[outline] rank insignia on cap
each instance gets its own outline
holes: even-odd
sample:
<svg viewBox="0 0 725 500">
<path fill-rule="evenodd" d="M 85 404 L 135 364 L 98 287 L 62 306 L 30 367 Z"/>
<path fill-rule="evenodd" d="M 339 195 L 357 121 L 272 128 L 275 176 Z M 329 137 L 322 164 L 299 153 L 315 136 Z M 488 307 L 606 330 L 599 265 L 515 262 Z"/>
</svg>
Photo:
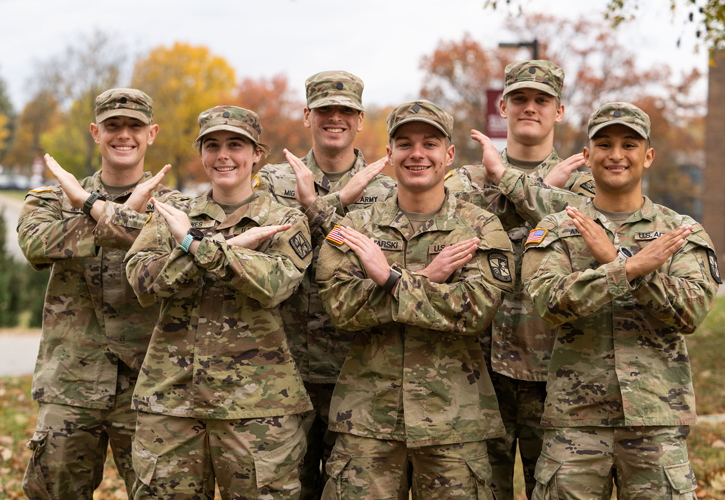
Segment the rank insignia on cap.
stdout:
<svg viewBox="0 0 725 500">
<path fill-rule="evenodd" d="M 488 254 L 488 260 L 491 271 L 493 275 L 497 280 L 508 283 L 512 282 L 512 278 L 509 267 L 508 258 L 506 255 L 497 252 L 493 252 Z"/>
<path fill-rule="evenodd" d="M 530 68 L 529 69 L 529 73 L 532 74 L 536 73 L 536 69 L 532 67 Z"/>
<path fill-rule="evenodd" d="M 416 113 L 418 113 L 420 109 L 420 106 L 416 103 L 412 108 L 412 110 Z"/>
<path fill-rule="evenodd" d="M 716 253 L 712 250 L 708 249 L 707 251 L 708 261 L 710 269 L 711 275 L 718 284 L 722 284 L 721 276 L 720 276 Z"/>
<path fill-rule="evenodd" d="M 335 225 L 334 227 L 327 236 L 326 239 L 331 241 L 336 244 L 341 245 L 345 242 L 344 241 L 340 233 L 340 232 L 342 228 L 341 226 Z"/>
<path fill-rule="evenodd" d="M 621 117 L 621 111 L 619 110 L 615 110 L 613 114 L 616 117 Z"/>
<path fill-rule="evenodd" d="M 525 246 L 529 244 L 536 244 L 541 243 L 549 230 L 543 229 L 535 229 L 530 232 L 528 237 L 525 243 Z"/>
<path fill-rule="evenodd" d="M 337 82 L 336 87 L 338 90 L 342 90 L 343 89 L 343 85 L 342 82 Z"/>
</svg>

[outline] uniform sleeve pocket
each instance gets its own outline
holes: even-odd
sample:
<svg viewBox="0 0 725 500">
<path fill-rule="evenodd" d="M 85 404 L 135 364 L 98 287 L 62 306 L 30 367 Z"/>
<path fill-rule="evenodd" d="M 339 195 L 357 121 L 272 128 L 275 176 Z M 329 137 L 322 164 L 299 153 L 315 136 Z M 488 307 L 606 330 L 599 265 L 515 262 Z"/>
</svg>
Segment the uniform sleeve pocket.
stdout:
<svg viewBox="0 0 725 500">
<path fill-rule="evenodd" d="M 689 462 L 671 466 L 666 466 L 664 469 L 670 485 L 673 491 L 672 499 L 689 499 L 694 498 L 694 493 L 697 488 L 697 485 L 694 473 Z"/>
<path fill-rule="evenodd" d="M 282 478 L 298 467 L 306 452 L 307 448 L 307 444 L 305 434 L 303 428 L 299 427 L 293 438 L 282 446 L 268 452 L 257 454 L 254 458 L 257 486 L 261 488 Z"/>
<path fill-rule="evenodd" d="M 325 467 L 329 478 L 324 488 L 321 499 L 324 500 L 338 500 L 343 498 L 343 491 L 346 490 L 346 479 L 343 473 L 351 460 L 350 456 L 339 453 L 334 447 L 330 457 L 326 462 Z"/>
<path fill-rule="evenodd" d="M 31 457 L 23 479 L 23 491 L 31 498 L 36 498 L 40 500 L 51 500 L 52 496 L 45 480 L 43 470 L 44 468 L 41 462 L 41 456 L 45 447 L 48 431 L 46 430 L 40 431 L 36 430 L 30 441 L 27 443 L 27 447 L 32 451 Z"/>
<path fill-rule="evenodd" d="M 133 443 L 133 451 L 132 458 L 133 468 L 139 481 L 145 485 L 149 486 L 154 477 L 158 456 L 146 449 L 136 438 Z"/>
<path fill-rule="evenodd" d="M 466 462 L 472 473 L 476 481 L 476 490 L 477 494 L 475 498 L 479 500 L 495 500 L 495 496 L 489 484 L 492 476 L 492 471 L 488 455 L 486 455 L 475 459 L 465 461 Z"/>
</svg>

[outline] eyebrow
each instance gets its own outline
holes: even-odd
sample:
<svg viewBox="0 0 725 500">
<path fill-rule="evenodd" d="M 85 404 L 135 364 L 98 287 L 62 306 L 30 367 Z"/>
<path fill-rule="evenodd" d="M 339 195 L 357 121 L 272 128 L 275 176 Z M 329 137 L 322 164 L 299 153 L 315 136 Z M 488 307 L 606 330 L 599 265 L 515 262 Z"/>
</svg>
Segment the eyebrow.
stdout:
<svg viewBox="0 0 725 500">
<path fill-rule="evenodd" d="M 592 139 L 592 140 L 603 139 L 611 139 L 611 136 L 607 134 L 596 134 Z M 629 134 L 624 136 L 625 139 L 638 140 L 644 140 L 641 136 L 637 135 L 631 135 Z"/>
</svg>

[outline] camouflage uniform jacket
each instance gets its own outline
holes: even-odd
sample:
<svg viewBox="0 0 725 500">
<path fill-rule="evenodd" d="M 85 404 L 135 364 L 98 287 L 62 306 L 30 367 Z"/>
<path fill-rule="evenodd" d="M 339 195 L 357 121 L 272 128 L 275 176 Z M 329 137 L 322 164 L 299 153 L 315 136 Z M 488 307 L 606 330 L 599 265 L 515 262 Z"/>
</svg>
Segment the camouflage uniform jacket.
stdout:
<svg viewBox="0 0 725 500">
<path fill-rule="evenodd" d="M 314 250 L 313 262 L 300 287 L 301 291 L 282 304 L 281 313 L 294 358 L 298 365 L 304 380 L 314 383 L 335 383 L 351 342 L 352 334 L 338 330 L 333 327 L 319 300 L 318 287 L 314 279 L 320 247 L 326 235 L 346 213 L 370 206 L 373 202 L 385 200 L 394 193 L 396 185 L 394 180 L 384 175 L 379 175 L 368 185 L 359 201 L 343 209 L 339 197 L 339 191 L 349 182 L 352 177 L 366 166 L 362 153 L 356 149 L 356 158 L 352 169 L 335 184 L 331 183 L 317 165 L 311 149 L 304 161 L 312 172 L 318 197 L 306 212 L 312 235 Z M 296 177 L 288 162 L 264 166 L 259 172 L 260 182 L 259 189 L 267 189 L 275 201 L 283 205 L 300 209 L 300 205 L 295 198 Z"/>
<path fill-rule="evenodd" d="M 537 310 L 549 328 L 555 329 L 556 338 L 550 364 L 545 407 L 542 425 L 558 427 L 602 426 L 676 426 L 696 423 L 695 400 L 688 354 L 683 335 L 693 333 L 711 309 L 719 275 L 712 242 L 701 226 L 689 217 L 680 215 L 645 198 L 642 208 L 630 216 L 619 229 L 595 208 L 590 198 L 577 207 L 604 228 L 615 246 L 628 248 L 634 255 L 664 233 L 685 224 L 693 224 L 692 233 L 668 262 L 653 273 L 627 282 L 623 257 L 601 266 L 590 254 L 581 235 L 565 212 L 547 216 L 538 225 L 525 251 L 523 277 Z"/>
<path fill-rule="evenodd" d="M 509 239 L 495 216 L 448 193 L 440 212 L 416 233 L 397 203 L 397 196 L 346 216 L 341 225 L 351 227 L 375 240 L 391 265 L 403 272 L 393 297 L 368 278 L 357 256 L 345 245 L 340 246 L 327 240 L 322 247 L 317 277 L 324 306 L 336 327 L 357 333 L 334 390 L 329 416 L 330 430 L 385 440 L 405 441 L 411 447 L 478 441 L 502 436 L 504 431 L 495 394 L 477 335 L 489 325 L 499 305 L 502 292 L 513 290 L 513 258 Z M 481 240 L 473 258 L 442 284 L 432 282 L 418 272 L 427 266 L 445 246 L 474 237 Z"/>
<path fill-rule="evenodd" d="M 166 221 L 158 214 L 151 218 L 127 255 L 127 276 L 142 305 L 161 302 L 161 313 L 155 326 L 134 395 L 134 407 L 140 411 L 184 417 L 225 419 L 252 418 L 296 414 L 313 409 L 290 353 L 282 326 L 278 305 L 296 290 L 312 257 L 307 220 L 299 211 L 280 206 L 265 196 L 259 196 L 227 217 L 222 208 L 213 201 L 210 192 L 179 207 L 187 212 L 192 225 L 205 234 L 195 255 L 185 253 L 173 237 Z M 292 228 L 269 239 L 253 250 L 227 245 L 226 240 L 252 227 L 291 223 Z"/>
<path fill-rule="evenodd" d="M 126 279 L 123 258 L 148 217 L 123 207 L 133 188 L 117 196 L 113 201 L 105 201 L 101 219 L 97 222 L 71 206 L 62 189 L 58 186 L 33 189 L 26 197 L 18 224 L 19 244 L 27 260 L 37 270 L 52 268 L 45 299 L 41 341 L 33 379 L 32 396 L 36 401 L 88 408 L 109 409 L 114 407 L 119 359 L 136 371 L 140 369 L 159 310 L 141 308 Z M 111 199 L 101 182 L 101 170 L 82 180 L 81 185 L 88 191 L 96 190 Z M 153 196 L 164 200 L 181 194 L 159 185 Z M 143 180 L 150 178 L 150 174 L 145 172 Z M 150 204 L 146 210 L 154 210 Z"/>
<path fill-rule="evenodd" d="M 491 357 L 491 364 L 494 371 L 515 379 L 534 381 L 545 381 L 547 374 L 553 340 L 552 332 L 547 329 L 534 309 L 528 293 L 523 287 L 518 274 L 514 292 L 504 294 L 501 306 L 492 324 Z M 516 262 L 516 269 L 520 273 L 523 250 L 523 245 L 532 227 L 501 197 L 496 187 L 487 184 L 484 178 L 484 170 L 482 166 L 469 165 L 453 171 L 446 181 L 446 186 L 455 191 L 481 191 L 485 199 L 482 203 L 473 198 L 463 198 L 490 211 L 500 217 L 512 243 Z M 566 189 L 579 194 L 590 196 L 594 195 L 594 183 L 590 174 L 576 171 L 567 182 Z M 551 153 L 533 172 L 526 175 L 533 181 L 541 182 L 561 160 L 553 149 Z M 509 162 L 505 149 L 501 159 L 508 170 L 520 171 Z"/>
</svg>

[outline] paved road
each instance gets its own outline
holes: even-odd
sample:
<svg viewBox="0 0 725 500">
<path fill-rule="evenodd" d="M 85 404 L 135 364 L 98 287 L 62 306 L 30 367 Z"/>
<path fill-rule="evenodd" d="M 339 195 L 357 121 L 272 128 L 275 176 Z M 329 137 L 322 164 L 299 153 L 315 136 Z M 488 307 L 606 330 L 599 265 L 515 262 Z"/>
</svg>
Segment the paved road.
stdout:
<svg viewBox="0 0 725 500">
<path fill-rule="evenodd" d="M 23 201 L 0 192 L 0 211 L 4 211 L 4 216 L 7 228 L 6 237 L 6 249 L 17 259 L 21 262 L 26 261 L 17 242 L 17 237 L 16 226 L 20 213 L 22 207 Z"/>
<path fill-rule="evenodd" d="M 0 376 L 14 376 L 32 374 L 34 369 L 40 342 L 40 334 L 22 333 L 18 334 L 10 332 L 6 333 L 0 333 Z"/>
</svg>

